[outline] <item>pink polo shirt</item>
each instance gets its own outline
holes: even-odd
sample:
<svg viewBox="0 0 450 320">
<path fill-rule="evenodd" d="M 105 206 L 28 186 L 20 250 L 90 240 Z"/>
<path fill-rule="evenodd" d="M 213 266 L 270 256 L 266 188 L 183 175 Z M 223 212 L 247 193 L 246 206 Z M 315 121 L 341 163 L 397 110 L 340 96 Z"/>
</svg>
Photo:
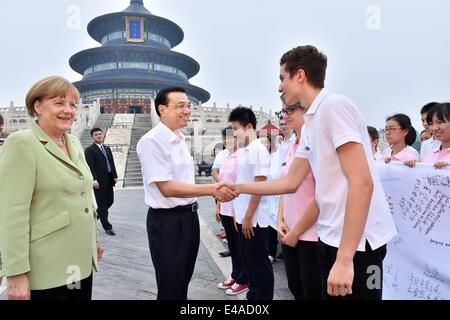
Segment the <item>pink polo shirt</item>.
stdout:
<svg viewBox="0 0 450 320">
<path fill-rule="evenodd" d="M 283 195 L 284 211 L 284 219 L 289 229 L 292 229 L 302 216 L 307 206 L 314 200 L 315 192 L 315 180 L 311 171 L 295 193 Z M 294 158 L 299 144 L 294 142 L 287 149 L 285 157 L 285 163 L 283 163 L 281 170 L 281 176 L 286 176 Z M 299 240 L 308 241 L 318 241 L 317 224 L 315 224 L 298 238 Z"/>
<path fill-rule="evenodd" d="M 423 163 L 429 163 L 433 164 L 437 162 L 445 162 L 450 163 L 450 148 L 442 149 L 441 151 L 441 146 L 439 145 L 434 148 L 429 150 L 423 157 Z"/>
<path fill-rule="evenodd" d="M 234 183 L 236 182 L 237 164 L 237 152 L 234 153 L 223 158 L 221 166 L 219 170 L 219 180 L 225 182 L 229 182 Z M 232 201 L 228 202 L 220 203 L 220 214 L 227 216 L 234 216 L 233 205 Z"/>
<path fill-rule="evenodd" d="M 405 162 L 403 161 L 414 160 L 418 161 L 420 160 L 420 156 L 418 152 L 412 147 L 408 146 L 395 155 L 392 156 L 392 149 L 388 148 L 384 151 L 382 155 L 384 160 L 385 159 L 391 156 L 391 160 L 396 161 Z"/>
</svg>

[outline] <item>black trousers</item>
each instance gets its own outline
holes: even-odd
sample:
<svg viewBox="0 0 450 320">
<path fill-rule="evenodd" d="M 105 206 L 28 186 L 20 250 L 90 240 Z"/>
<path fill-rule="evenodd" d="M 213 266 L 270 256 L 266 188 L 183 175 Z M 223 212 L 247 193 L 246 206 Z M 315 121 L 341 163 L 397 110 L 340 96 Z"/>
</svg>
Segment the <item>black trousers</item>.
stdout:
<svg viewBox="0 0 450 320">
<path fill-rule="evenodd" d="M 267 241 L 268 255 L 272 256 L 274 259 L 277 255 L 278 238 L 278 234 L 277 230 L 269 226 L 268 229 L 267 236 L 268 234 Z"/>
<path fill-rule="evenodd" d="M 243 256 L 242 247 L 240 243 L 240 239 L 238 231 L 235 229 L 233 217 L 222 215 L 220 215 L 222 224 L 225 231 L 232 262 L 232 272 L 231 277 L 236 280 L 240 284 L 248 284 L 248 276 Z"/>
<path fill-rule="evenodd" d="M 94 192 L 96 199 L 98 207 L 97 211 L 98 215 L 98 219 L 100 219 L 102 226 L 105 231 L 110 230 L 113 228 L 111 224 L 108 219 L 109 214 L 108 209 L 113 205 L 114 201 L 114 196 L 113 181 L 114 179 L 112 173 L 109 173 L 107 177 L 100 182 L 100 189 L 94 189 Z"/>
<path fill-rule="evenodd" d="M 289 247 L 291 246 L 282 245 L 283 256 L 289 289 L 296 300 L 321 300 L 322 290 L 321 275 L 319 270 L 318 257 L 318 242 L 314 241 L 304 241 L 300 240 L 295 248 Z"/>
<path fill-rule="evenodd" d="M 149 209 L 147 217 L 147 231 L 151 256 L 155 271 L 158 291 L 157 300 L 187 300 L 188 286 L 192 277 L 199 248 L 200 238 L 200 232 L 198 215 L 196 209 L 193 213 L 192 209 L 181 209 L 179 207 L 171 209 Z"/>
<path fill-rule="evenodd" d="M 319 240 L 318 258 L 322 281 L 322 298 L 328 300 L 382 300 L 383 269 L 383 260 L 386 254 L 386 244 L 375 250 L 372 249 L 366 240 L 365 252 L 356 251 L 353 261 L 354 267 L 354 278 L 352 288 L 352 295 L 348 295 L 343 297 L 338 297 L 327 295 L 327 280 L 331 269 L 336 259 L 337 251 L 339 249 L 328 245 Z M 372 277 L 374 273 L 374 268 L 378 274 L 378 282 L 379 286 L 374 289 L 369 278 Z"/>
<path fill-rule="evenodd" d="M 73 284 L 72 290 L 66 285 L 54 288 L 43 290 L 31 290 L 31 300 L 35 300 L 39 301 L 46 300 L 48 301 L 53 300 L 60 300 L 87 301 L 92 300 L 92 288 L 93 278 L 92 273 L 89 277 L 82 280 Z"/>
<path fill-rule="evenodd" d="M 98 219 L 100 219 L 102 226 L 105 231 L 113 229 L 111 224 L 108 220 L 108 214 L 109 216 L 108 210 L 107 208 L 103 208 L 99 207 L 97 210 L 98 215 Z"/>
<path fill-rule="evenodd" d="M 254 236 L 250 239 L 245 238 L 242 232 L 242 224 L 237 224 L 243 250 L 244 261 L 248 272 L 249 280 L 249 290 L 247 293 L 247 300 L 273 300 L 274 288 L 274 277 L 272 264 L 268 258 L 267 243 L 269 226 L 262 228 L 258 226 L 253 228 Z"/>
</svg>

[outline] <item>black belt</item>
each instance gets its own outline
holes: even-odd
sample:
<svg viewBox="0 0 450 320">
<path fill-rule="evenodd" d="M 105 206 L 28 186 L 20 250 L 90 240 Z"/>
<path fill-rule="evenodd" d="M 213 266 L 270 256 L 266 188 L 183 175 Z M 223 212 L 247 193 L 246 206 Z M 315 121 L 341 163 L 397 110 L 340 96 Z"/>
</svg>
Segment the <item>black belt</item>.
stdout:
<svg viewBox="0 0 450 320">
<path fill-rule="evenodd" d="M 151 208 L 151 210 L 155 213 L 159 214 L 159 213 L 163 214 L 168 213 L 174 213 L 197 212 L 198 208 L 199 207 L 197 202 L 195 202 L 195 203 L 187 205 L 174 207 L 175 208 L 161 208 L 157 209 Z"/>
</svg>

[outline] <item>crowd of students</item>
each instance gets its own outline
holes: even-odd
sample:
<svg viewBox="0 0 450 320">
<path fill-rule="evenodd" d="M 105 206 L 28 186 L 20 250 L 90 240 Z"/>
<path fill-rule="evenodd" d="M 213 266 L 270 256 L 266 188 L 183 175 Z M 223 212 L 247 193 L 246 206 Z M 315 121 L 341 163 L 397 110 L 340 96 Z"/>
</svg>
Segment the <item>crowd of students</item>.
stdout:
<svg viewBox="0 0 450 320">
<path fill-rule="evenodd" d="M 420 134 L 421 146 L 420 153 L 412 147 L 418 137 L 408 115 L 398 114 L 387 117 L 384 130 L 388 148 L 380 152 L 378 148 L 379 136 L 376 128 L 368 126 L 357 108 L 348 98 L 325 92 L 323 85 L 327 58 L 312 46 L 297 47 L 284 55 L 280 63 L 280 72 L 282 100 L 281 121 L 293 132 L 292 137 L 286 137 L 284 133 L 267 135 L 260 131 L 257 139 L 255 116 L 251 109 L 239 107 L 232 111 L 229 118 L 232 127 L 224 129 L 223 134 L 227 147 L 222 157 L 217 157 L 214 166 L 219 169 L 219 181 L 224 182 L 239 193 L 239 197 L 230 202 L 217 204 L 216 212 L 220 217 L 228 238 L 233 271 L 230 278 L 217 285 L 231 295 L 247 292 L 247 300 L 269 300 L 273 298 L 274 280 L 271 262 L 276 255 L 277 237 L 280 238 L 289 290 L 295 299 L 382 299 L 382 288 L 367 288 L 367 267 L 375 265 L 381 269 L 386 252 L 386 245 L 396 234 L 395 225 L 387 207 L 382 186 L 374 165 L 375 161 L 399 161 L 412 168 L 418 162 L 431 164 L 437 169 L 450 166 L 450 103 L 429 103 L 420 110 L 424 129 Z"/>
</svg>

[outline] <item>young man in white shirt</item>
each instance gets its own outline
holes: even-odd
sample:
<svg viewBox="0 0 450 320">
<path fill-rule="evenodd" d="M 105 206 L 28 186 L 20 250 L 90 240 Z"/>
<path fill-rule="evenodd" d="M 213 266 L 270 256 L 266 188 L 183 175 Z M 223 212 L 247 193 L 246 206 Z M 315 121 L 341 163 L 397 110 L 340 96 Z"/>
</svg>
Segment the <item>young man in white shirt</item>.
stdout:
<svg viewBox="0 0 450 320">
<path fill-rule="evenodd" d="M 199 222 L 197 212 L 197 196 L 213 196 L 220 201 L 229 201 L 236 195 L 221 184 L 196 185 L 193 159 L 189 152 L 185 142 L 185 138 L 180 129 L 187 126 L 191 110 L 191 105 L 184 89 L 177 87 L 160 90 L 155 100 L 156 112 L 162 121 L 140 139 L 137 145 L 137 153 L 140 160 L 142 169 L 146 204 L 150 207 L 147 216 L 147 229 L 150 251 L 155 271 L 158 290 L 157 300 L 186 300 L 189 285 L 194 269 L 200 241 Z"/>
<path fill-rule="evenodd" d="M 247 300 L 273 300 L 274 278 L 272 265 L 270 261 L 267 246 L 270 218 L 270 205 L 267 197 L 251 196 L 242 193 L 233 203 L 236 223 L 240 236 L 245 265 L 248 273 L 249 289 L 246 296 Z M 237 152 L 237 164 L 236 183 L 248 183 L 256 181 L 265 181 L 269 175 L 270 163 L 270 155 L 267 149 L 256 136 L 256 118 L 254 113 L 250 108 L 236 107 L 230 114 L 229 119 L 238 143 L 244 146 Z"/>
<path fill-rule="evenodd" d="M 425 156 L 437 148 L 440 144 L 440 142 L 434 139 L 433 135 L 432 137 L 426 140 L 421 143 L 420 156 L 420 162 L 423 162 Z M 429 120 L 427 116 L 428 114 L 431 110 L 432 109 L 440 103 L 434 102 L 430 102 L 423 106 L 420 111 L 421 115 L 421 119 L 424 129 L 432 135 L 428 121 Z"/>
<path fill-rule="evenodd" d="M 297 238 L 317 221 L 319 238 L 319 261 L 324 299 L 340 296 L 345 299 L 382 299 L 382 262 L 386 253 L 386 243 L 396 235 L 396 229 L 375 166 L 365 120 L 359 110 L 348 98 L 326 92 L 324 86 L 327 58 L 313 46 L 300 46 L 284 54 L 280 61 L 280 92 L 288 105 L 298 102 L 306 111 L 300 144 L 287 176 L 278 180 L 248 185 L 237 186 L 237 191 L 252 194 L 268 195 L 290 193 L 294 192 L 305 178 L 311 167 L 316 180 L 316 188 L 315 201 L 307 208 L 303 217 L 283 238 L 283 242 L 294 243 Z"/>
<path fill-rule="evenodd" d="M 295 134 L 294 133 L 289 127 L 286 122 L 286 121 L 283 116 L 284 115 L 280 115 L 279 121 L 279 125 L 280 133 L 284 134 L 284 139 L 282 143 L 278 146 L 278 157 L 279 165 L 280 169 L 285 160 L 285 157 L 287 149 L 293 144 L 296 138 Z M 287 107 L 283 101 L 283 108 Z"/>
</svg>

